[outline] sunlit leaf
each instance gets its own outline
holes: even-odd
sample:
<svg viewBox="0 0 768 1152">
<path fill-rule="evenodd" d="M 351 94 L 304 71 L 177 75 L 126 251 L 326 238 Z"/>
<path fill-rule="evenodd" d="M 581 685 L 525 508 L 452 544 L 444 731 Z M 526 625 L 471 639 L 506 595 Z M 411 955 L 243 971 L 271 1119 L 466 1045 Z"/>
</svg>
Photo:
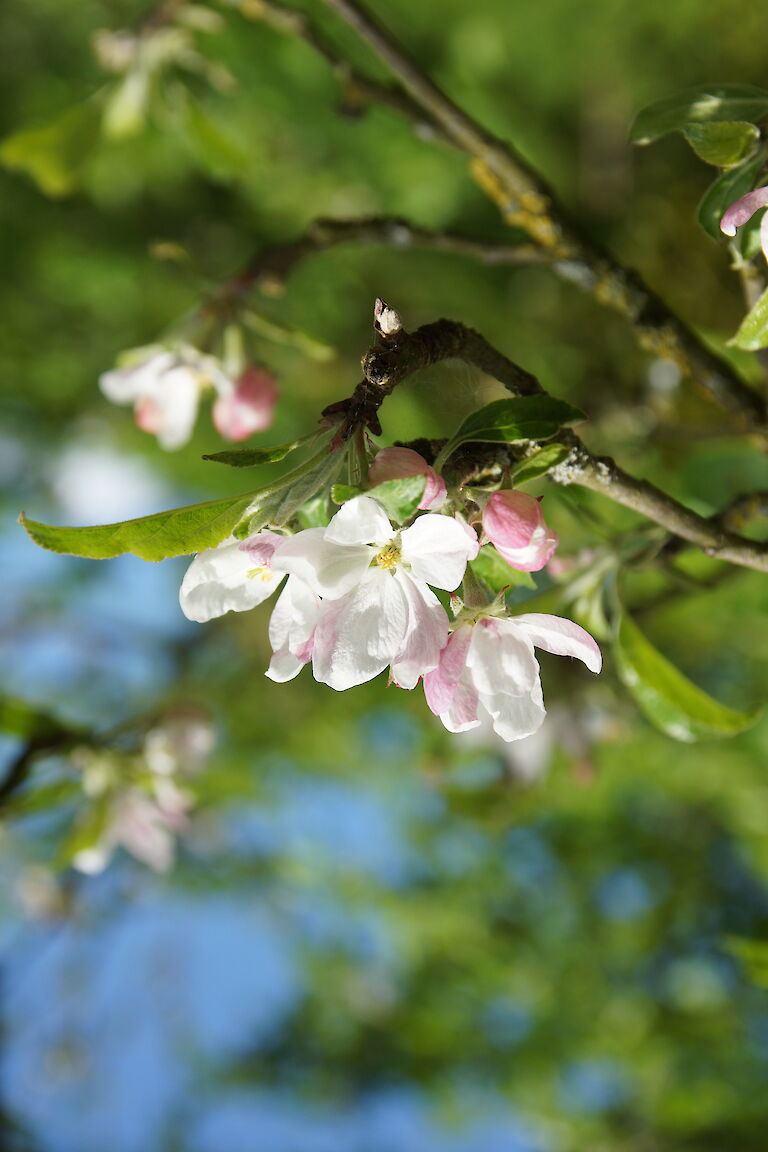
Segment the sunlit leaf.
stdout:
<svg viewBox="0 0 768 1152">
<path fill-rule="evenodd" d="M 768 939 L 753 939 L 730 936 L 724 941 L 726 948 L 738 958 L 752 982 L 762 988 L 768 988 Z"/>
<path fill-rule="evenodd" d="M 685 137 L 700 159 L 710 164 L 723 168 L 730 168 L 741 163 L 753 154 L 760 136 L 759 130 L 752 124 L 743 121 L 729 122 L 689 124 L 684 131 Z"/>
<path fill-rule="evenodd" d="M 741 712 L 728 708 L 716 701 L 689 680 L 654 647 L 630 618 L 624 615 L 621 621 L 615 645 L 616 658 L 619 675 L 645 716 L 657 727 L 669 736 L 680 741 L 691 742 L 701 739 L 734 735 L 753 725 L 759 717 L 759 711 Z"/>
<path fill-rule="evenodd" d="M 484 442 L 504 442 L 511 443 L 526 440 L 546 440 L 553 436 L 565 425 L 584 418 L 583 413 L 568 403 L 546 395 L 535 395 L 503 399 L 495 401 L 472 413 L 463 423 L 439 454 L 434 466 L 439 469 L 447 458 L 460 444 L 471 441 Z"/>
<path fill-rule="evenodd" d="M 672 131 L 684 131 L 689 125 L 715 122 L 742 121 L 759 123 L 768 116 L 768 91 L 749 85 L 736 84 L 689 89 L 653 103 L 639 112 L 630 130 L 630 141 L 636 144 L 647 144 Z"/>
<path fill-rule="evenodd" d="M 507 587 L 522 587 L 536 590 L 536 585 L 530 573 L 511 568 L 492 545 L 487 545 L 481 549 L 476 558 L 469 563 L 474 574 L 496 595 Z"/>
<path fill-rule="evenodd" d="M 376 500 L 384 509 L 390 519 L 397 523 L 402 523 L 412 517 L 417 510 L 423 497 L 426 484 L 426 478 L 423 474 L 409 477 L 387 480 L 365 492 L 365 494 Z"/>
<path fill-rule="evenodd" d="M 766 289 L 759 298 L 742 322 L 737 332 L 729 342 L 732 345 L 748 351 L 755 351 L 768 346 L 768 289 Z"/>
</svg>

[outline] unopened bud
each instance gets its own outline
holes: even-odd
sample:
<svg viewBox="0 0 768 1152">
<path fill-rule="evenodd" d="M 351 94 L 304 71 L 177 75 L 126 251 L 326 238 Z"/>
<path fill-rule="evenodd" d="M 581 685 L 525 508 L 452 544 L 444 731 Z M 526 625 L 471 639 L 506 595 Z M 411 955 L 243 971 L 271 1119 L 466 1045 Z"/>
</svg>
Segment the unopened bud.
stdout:
<svg viewBox="0 0 768 1152">
<path fill-rule="evenodd" d="M 383 337 L 390 337 L 401 331 L 403 327 L 402 322 L 398 313 L 387 305 L 381 298 L 377 298 L 374 307 L 374 326 L 377 333 Z"/>
</svg>

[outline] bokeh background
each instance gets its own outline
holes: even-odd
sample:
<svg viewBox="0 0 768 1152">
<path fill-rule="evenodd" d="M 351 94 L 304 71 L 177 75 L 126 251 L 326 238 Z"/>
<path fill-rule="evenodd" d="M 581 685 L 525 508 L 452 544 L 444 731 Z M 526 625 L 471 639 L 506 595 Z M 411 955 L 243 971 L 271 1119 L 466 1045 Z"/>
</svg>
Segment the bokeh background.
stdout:
<svg viewBox="0 0 768 1152">
<path fill-rule="evenodd" d="M 176 594 L 186 562 L 86 561 L 39 552 L 14 522 L 20 508 L 53 523 L 100 523 L 240 490 L 243 476 L 200 459 L 223 446 L 204 413 L 188 447 L 168 455 L 98 392 L 97 379 L 122 349 L 153 341 L 265 244 L 296 237 L 315 216 L 393 215 L 490 239 L 508 236 L 457 153 L 420 138 L 390 110 L 340 116 L 336 80 L 307 46 L 226 9 L 221 26 L 195 35 L 203 56 L 226 66 L 238 83 L 226 93 L 189 79 L 195 113 L 171 94 L 134 139 L 78 144 L 61 161 L 71 185 L 51 197 L 25 172 L 0 169 L 0 372 L 5 412 L 1 444 L 3 693 L 88 729 L 137 728 L 170 707 L 201 708 L 218 737 L 207 767 L 187 782 L 197 802 L 172 872 L 158 876 L 123 852 L 97 877 L 73 872 L 63 849 L 83 801 L 75 765 L 40 759 L 0 827 L 0 1089 L 5 1146 L 25 1152 L 430 1152 L 648 1152 L 764 1149 L 768 1119 L 768 1007 L 764 945 L 768 928 L 768 720 L 733 740 L 680 745 L 650 727 L 621 688 L 611 659 L 599 680 L 546 655 L 541 659 L 549 718 L 539 737 L 503 751 L 486 738 L 454 740 L 436 726 L 422 699 L 376 682 L 338 696 L 304 675 L 285 687 L 266 680 L 268 607 L 199 627 L 182 617 Z M 720 347 L 744 312 L 726 252 L 697 228 L 694 211 L 709 176 L 676 136 L 632 152 L 626 131 L 637 108 L 685 85 L 726 80 L 764 84 L 768 16 L 740 0 L 509 4 L 502 0 L 389 0 L 384 14 L 425 67 L 490 128 L 511 139 L 548 176 L 573 213 Z M 264 340 L 258 352 L 282 391 L 275 428 L 254 442 L 266 445 L 308 430 L 321 406 L 352 391 L 369 340 L 374 296 L 384 296 L 412 327 L 443 315 L 466 321 L 590 415 L 587 439 L 706 513 L 768 482 L 766 459 L 672 373 L 638 353 L 624 324 L 542 268 L 492 269 L 446 254 L 348 244 L 297 267 L 281 297 L 255 300 L 265 318 L 334 349 L 325 361 L 307 355 L 306 342 Z M 715 697 L 738 708 L 760 704 L 768 681 L 768 592 L 764 576 L 683 557 L 704 590 L 642 570 L 625 573 L 625 594 L 655 644 Z M 95 29 L 130 26 L 147 8 L 126 2 L 6 0 L 0 11 L 0 126 L 4 135 L 53 120 L 106 83 L 90 47 Z M 484 383 L 454 364 L 407 383 L 382 410 L 385 440 L 444 434 L 484 395 Z M 631 519 L 586 494 L 540 487 L 566 557 L 619 541 Z M 330 37 L 372 74 L 381 74 L 348 33 L 310 6 Z"/>
</svg>

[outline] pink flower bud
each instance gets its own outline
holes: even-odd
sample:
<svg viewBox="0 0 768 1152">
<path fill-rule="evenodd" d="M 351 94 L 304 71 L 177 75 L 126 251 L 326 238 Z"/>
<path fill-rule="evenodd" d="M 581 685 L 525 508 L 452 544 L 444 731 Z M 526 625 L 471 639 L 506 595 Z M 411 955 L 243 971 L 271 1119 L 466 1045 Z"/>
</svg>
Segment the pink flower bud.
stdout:
<svg viewBox="0 0 768 1152">
<path fill-rule="evenodd" d="M 502 557 L 511 567 L 523 571 L 538 571 L 550 560 L 559 542 L 558 536 L 547 527 L 538 500 L 524 493 L 514 490 L 504 490 L 495 493 L 490 497 L 483 514 L 483 529 Z"/>
<path fill-rule="evenodd" d="M 731 237 L 735 236 L 738 228 L 749 221 L 757 211 L 768 206 L 768 186 L 747 193 L 729 206 L 720 221 L 720 228 L 723 233 Z"/>
<path fill-rule="evenodd" d="M 441 506 L 446 500 L 446 484 L 427 463 L 421 455 L 411 449 L 400 447 L 388 447 L 379 452 L 372 463 L 369 472 L 369 481 L 374 486 L 389 480 L 398 479 L 422 475 L 426 476 L 426 486 L 418 509 L 425 510 L 432 510 Z"/>
<path fill-rule="evenodd" d="M 234 391 L 228 395 L 219 396 L 213 407 L 213 421 L 221 435 L 232 441 L 244 440 L 254 433 L 267 429 L 272 423 L 278 395 L 273 377 L 263 369 L 250 367 L 239 377 Z"/>
</svg>

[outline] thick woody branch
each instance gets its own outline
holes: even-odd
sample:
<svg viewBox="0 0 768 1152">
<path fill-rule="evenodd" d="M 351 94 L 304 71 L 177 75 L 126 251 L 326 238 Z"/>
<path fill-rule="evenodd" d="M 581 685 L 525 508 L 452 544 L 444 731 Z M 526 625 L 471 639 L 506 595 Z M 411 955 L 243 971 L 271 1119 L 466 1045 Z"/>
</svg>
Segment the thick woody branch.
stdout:
<svg viewBox="0 0 768 1152">
<path fill-rule="evenodd" d="M 325 411 L 346 412 L 345 436 L 361 423 L 378 430 L 377 411 L 386 398 L 401 381 L 414 372 L 447 359 L 458 359 L 494 377 L 514 395 L 544 394 L 538 380 L 494 348 L 477 332 L 453 321 L 441 320 L 408 333 L 401 329 L 367 352 L 362 361 L 365 377 L 351 398 Z M 622 470 L 611 457 L 594 457 L 574 433 L 569 432 L 559 438 L 572 446 L 566 460 L 549 472 L 550 478 L 561 485 L 576 484 L 599 493 L 662 526 L 671 533 L 702 549 L 711 557 L 768 573 L 768 546 L 734 534 L 718 519 L 706 519 L 672 498 L 649 482 L 637 479 Z M 487 445 L 464 445 L 464 453 L 473 450 L 479 464 L 487 454 Z M 519 445 L 507 450 L 507 463 L 519 456 Z M 497 463 L 500 455 L 499 445 L 492 445 L 491 453 Z M 538 446 L 531 442 L 528 446 L 532 451 Z"/>
<path fill-rule="evenodd" d="M 765 424 L 765 409 L 761 398 L 749 388 L 729 364 L 708 349 L 700 339 L 638 275 L 621 264 L 582 233 L 536 171 L 510 145 L 491 134 L 452 101 L 421 71 L 395 39 L 354 0 L 324 0 L 325 4 L 359 34 L 376 56 L 390 68 L 415 106 L 440 135 L 472 158 L 474 177 L 499 207 L 505 222 L 524 230 L 534 244 L 554 258 L 556 272 L 590 292 L 597 301 L 624 316 L 631 324 L 638 344 L 648 352 L 674 360 L 714 401 L 739 417 L 747 428 L 756 430 Z M 302 16 L 303 28 L 296 31 L 312 41 L 315 36 Z M 282 8 L 270 1 L 270 8 Z"/>
</svg>

